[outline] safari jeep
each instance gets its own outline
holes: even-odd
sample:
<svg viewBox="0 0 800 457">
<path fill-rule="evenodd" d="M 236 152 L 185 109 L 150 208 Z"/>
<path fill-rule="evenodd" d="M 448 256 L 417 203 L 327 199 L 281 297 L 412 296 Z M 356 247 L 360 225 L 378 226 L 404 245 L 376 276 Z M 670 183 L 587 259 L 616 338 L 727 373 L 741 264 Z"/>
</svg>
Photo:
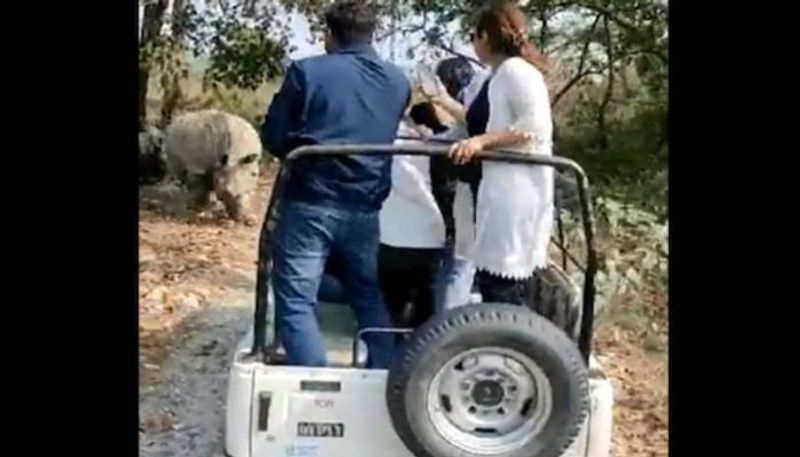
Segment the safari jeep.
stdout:
<svg viewBox="0 0 800 457">
<path fill-rule="evenodd" d="M 370 154 L 444 155 L 448 147 L 431 145 L 352 145 L 344 146 L 307 146 L 294 150 L 284 162 L 271 197 L 260 240 L 254 327 L 236 349 L 230 371 L 227 396 L 225 453 L 231 457 L 608 457 L 611 438 L 612 388 L 591 353 L 597 259 L 593 244 L 593 225 L 587 177 L 575 162 L 563 158 L 494 151 L 482 153 L 481 159 L 551 167 L 575 177 L 585 255 L 584 265 L 567 252 L 562 229 L 557 231 L 553 244 L 561 249 L 562 266 L 553 263 L 540 276 L 535 303 L 529 308 L 499 303 L 471 303 L 436 315 L 417 329 L 358 329 L 347 305 L 320 303 L 318 316 L 328 352 L 329 365 L 325 367 L 288 366 L 282 362 L 274 327 L 274 305 L 270 282 L 271 267 L 270 234 L 275 224 L 275 212 L 293 163 L 299 159 L 325 155 Z M 370 332 L 393 332 L 406 336 L 390 369 L 364 369 L 363 334 Z M 583 284 L 578 287 L 566 273 L 569 261 L 582 272 Z"/>
</svg>

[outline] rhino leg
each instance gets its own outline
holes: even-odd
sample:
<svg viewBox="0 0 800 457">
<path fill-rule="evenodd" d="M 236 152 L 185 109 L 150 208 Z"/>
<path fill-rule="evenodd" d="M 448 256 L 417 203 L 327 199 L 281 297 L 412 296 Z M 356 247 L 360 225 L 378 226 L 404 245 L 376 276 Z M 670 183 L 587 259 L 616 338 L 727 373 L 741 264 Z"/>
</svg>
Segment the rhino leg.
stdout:
<svg viewBox="0 0 800 457">
<path fill-rule="evenodd" d="M 198 210 L 203 210 L 209 206 L 211 193 L 213 189 L 213 183 L 210 175 L 188 175 L 186 178 L 186 184 L 191 204 Z"/>
<path fill-rule="evenodd" d="M 241 195 L 237 195 L 227 192 L 218 192 L 217 195 L 220 200 L 223 204 L 229 217 L 238 222 L 242 222 L 246 221 L 248 214 L 247 215 L 248 197 Z"/>
</svg>

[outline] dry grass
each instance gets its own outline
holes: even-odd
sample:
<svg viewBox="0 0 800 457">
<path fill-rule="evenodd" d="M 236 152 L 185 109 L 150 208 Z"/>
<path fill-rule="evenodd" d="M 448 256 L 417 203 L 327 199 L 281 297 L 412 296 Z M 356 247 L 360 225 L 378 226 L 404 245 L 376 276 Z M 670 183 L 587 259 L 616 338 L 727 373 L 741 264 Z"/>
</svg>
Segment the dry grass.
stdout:
<svg viewBox="0 0 800 457">
<path fill-rule="evenodd" d="M 229 112 L 240 116 L 255 124 L 259 123 L 259 119 L 263 116 L 272 97 L 279 87 L 277 82 L 267 82 L 254 91 L 235 88 L 230 89 L 220 88 L 217 92 L 210 89 L 204 91 L 201 74 L 193 74 L 183 82 L 182 87 L 184 98 L 179 107 L 179 111 L 190 111 L 207 108 L 214 108 Z M 147 103 L 147 117 L 149 122 L 156 122 L 159 118 L 163 94 L 158 75 L 152 75 L 149 83 Z"/>
<path fill-rule="evenodd" d="M 611 325 L 607 325 L 600 328 L 596 336 L 595 344 L 596 352 L 607 376 L 612 380 L 615 396 L 612 443 L 612 457 L 666 457 L 668 453 L 668 380 L 667 367 L 665 358 L 656 359 L 643 350 L 636 333 Z"/>
<path fill-rule="evenodd" d="M 253 281 L 257 250 L 258 225 L 251 227 L 203 215 L 176 215 L 165 209 L 168 205 L 140 197 L 139 226 L 139 330 L 141 363 L 157 363 L 166 355 L 162 342 L 154 336 L 168 334 L 190 313 L 227 293 L 233 288 Z M 263 214 L 269 197 L 276 170 L 274 166 L 267 166 L 260 183 L 252 210 L 254 214 Z"/>
</svg>

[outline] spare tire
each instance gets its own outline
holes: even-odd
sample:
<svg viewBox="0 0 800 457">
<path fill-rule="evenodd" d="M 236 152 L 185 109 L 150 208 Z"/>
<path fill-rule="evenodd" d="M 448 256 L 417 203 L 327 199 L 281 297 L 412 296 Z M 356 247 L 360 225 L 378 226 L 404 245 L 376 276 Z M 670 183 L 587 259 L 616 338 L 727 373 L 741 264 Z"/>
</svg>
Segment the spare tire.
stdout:
<svg viewBox="0 0 800 457">
<path fill-rule="evenodd" d="M 577 343 L 580 335 L 580 326 L 582 315 L 581 291 L 561 268 L 551 263 L 545 268 L 537 272 L 526 285 L 526 303 L 531 310 L 544 317 L 567 334 L 573 342 Z"/>
<path fill-rule="evenodd" d="M 551 322 L 524 307 L 501 304 L 477 304 L 451 309 L 430 319 L 405 342 L 389 371 L 386 396 L 391 419 L 396 432 L 409 450 L 417 457 L 558 457 L 575 440 L 588 412 L 589 401 L 587 369 L 575 344 Z"/>
</svg>

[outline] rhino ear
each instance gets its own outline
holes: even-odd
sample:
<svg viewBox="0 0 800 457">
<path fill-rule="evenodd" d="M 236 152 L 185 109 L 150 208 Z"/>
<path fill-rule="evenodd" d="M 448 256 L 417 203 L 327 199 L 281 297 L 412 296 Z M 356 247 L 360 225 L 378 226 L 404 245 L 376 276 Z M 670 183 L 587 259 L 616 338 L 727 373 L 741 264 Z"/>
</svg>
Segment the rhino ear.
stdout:
<svg viewBox="0 0 800 457">
<path fill-rule="evenodd" d="M 258 154 L 251 154 L 247 156 L 246 156 L 239 161 L 239 165 L 246 165 L 254 162 L 258 160 Z"/>
</svg>

